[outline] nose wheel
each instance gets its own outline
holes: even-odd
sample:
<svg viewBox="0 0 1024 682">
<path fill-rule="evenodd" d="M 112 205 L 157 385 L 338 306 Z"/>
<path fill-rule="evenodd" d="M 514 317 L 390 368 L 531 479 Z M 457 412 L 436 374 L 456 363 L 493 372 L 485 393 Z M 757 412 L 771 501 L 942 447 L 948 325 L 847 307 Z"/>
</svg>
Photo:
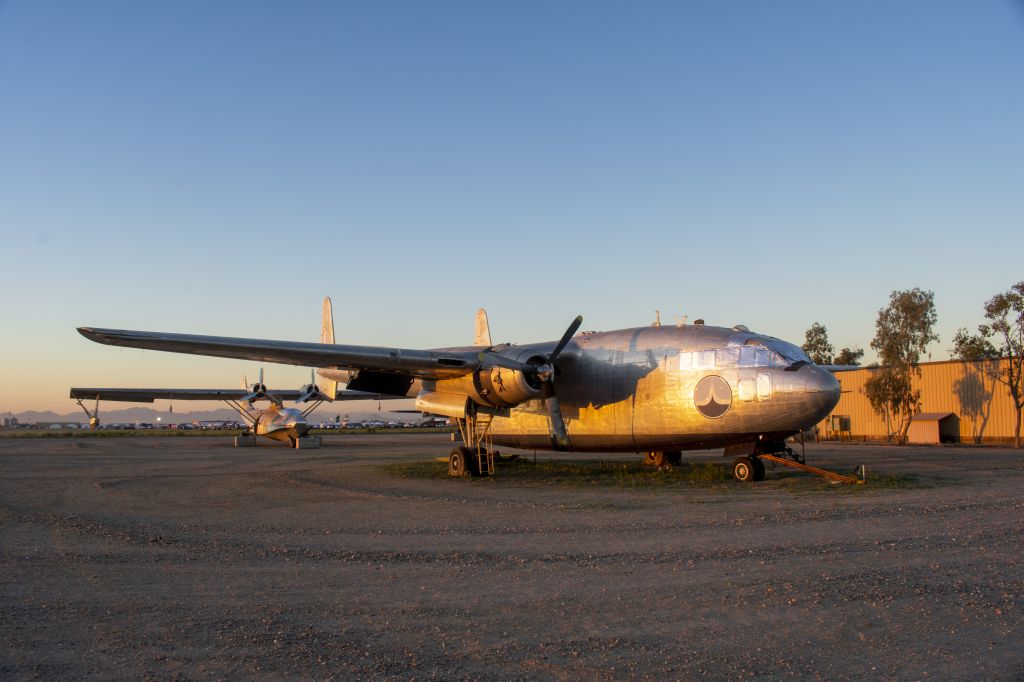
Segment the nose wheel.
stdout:
<svg viewBox="0 0 1024 682">
<path fill-rule="evenodd" d="M 734 460 L 733 465 L 733 474 L 736 479 L 741 482 L 748 482 L 761 481 L 765 479 L 766 472 L 764 463 L 757 457 L 743 456 Z"/>
</svg>

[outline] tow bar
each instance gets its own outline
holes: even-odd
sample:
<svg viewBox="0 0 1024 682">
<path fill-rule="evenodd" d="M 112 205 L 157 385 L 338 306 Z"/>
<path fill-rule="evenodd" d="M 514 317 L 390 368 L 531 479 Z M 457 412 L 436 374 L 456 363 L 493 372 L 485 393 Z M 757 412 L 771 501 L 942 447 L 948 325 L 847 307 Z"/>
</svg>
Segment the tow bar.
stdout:
<svg viewBox="0 0 1024 682">
<path fill-rule="evenodd" d="M 759 458 L 803 471 L 821 476 L 835 483 L 844 483 L 857 485 L 861 485 L 865 483 L 865 477 L 863 465 L 858 468 L 859 476 L 844 475 L 815 467 L 810 466 L 794 459 L 787 459 L 771 454 L 758 454 Z"/>
</svg>

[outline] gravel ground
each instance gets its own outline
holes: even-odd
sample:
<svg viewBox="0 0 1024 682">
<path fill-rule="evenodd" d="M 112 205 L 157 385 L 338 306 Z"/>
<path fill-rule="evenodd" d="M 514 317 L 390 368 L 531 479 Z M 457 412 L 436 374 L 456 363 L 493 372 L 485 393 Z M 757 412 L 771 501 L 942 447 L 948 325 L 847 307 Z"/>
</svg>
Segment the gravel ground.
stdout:
<svg viewBox="0 0 1024 682">
<path fill-rule="evenodd" d="M 235 450 L 224 438 L 109 438 L 0 440 L 0 679 L 189 679 L 193 678 L 688 679 L 1024 679 L 1024 453 L 998 448 L 809 445 L 809 462 L 843 471 L 863 462 L 870 472 L 911 475 L 913 483 L 829 487 L 802 475 L 776 484 L 722 484 L 627 488 L 512 483 L 492 480 L 418 480 L 384 474 L 380 463 L 422 460 L 445 454 L 451 446 L 444 435 L 327 436 L 321 450 L 292 451 L 275 444 Z M 701 462 L 719 459 L 717 451 L 688 456 Z"/>
</svg>

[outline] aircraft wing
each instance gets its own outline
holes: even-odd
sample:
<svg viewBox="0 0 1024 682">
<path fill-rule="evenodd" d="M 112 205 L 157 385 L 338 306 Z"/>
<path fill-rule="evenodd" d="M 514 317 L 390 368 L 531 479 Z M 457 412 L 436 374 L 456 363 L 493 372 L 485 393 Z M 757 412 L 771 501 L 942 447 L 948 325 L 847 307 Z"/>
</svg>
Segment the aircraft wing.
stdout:
<svg viewBox="0 0 1024 682">
<path fill-rule="evenodd" d="M 79 327 L 78 331 L 86 338 L 104 344 L 181 353 L 296 365 L 308 367 L 362 370 L 425 379 L 440 379 L 456 377 L 470 373 L 480 365 L 479 350 L 436 351 L 380 347 L 283 341 L 155 332 Z"/>
<path fill-rule="evenodd" d="M 855 365 L 817 365 L 821 368 L 832 373 L 844 372 L 865 369 L 865 366 Z"/>
<path fill-rule="evenodd" d="M 161 389 L 139 388 L 70 388 L 70 395 L 71 399 L 94 399 L 133 402 L 153 402 L 158 399 L 177 400 L 239 400 L 250 392 L 244 389 Z"/>
<path fill-rule="evenodd" d="M 157 400 L 241 400 L 251 392 L 246 389 L 186 389 L 164 388 L 70 388 L 70 399 L 95 399 L 111 401 L 138 402 L 152 403 Z M 335 401 L 360 400 L 381 400 L 403 398 L 407 397 L 343 389 L 336 392 Z M 303 392 L 299 390 L 274 390 L 267 393 L 283 401 L 297 400 Z"/>
</svg>

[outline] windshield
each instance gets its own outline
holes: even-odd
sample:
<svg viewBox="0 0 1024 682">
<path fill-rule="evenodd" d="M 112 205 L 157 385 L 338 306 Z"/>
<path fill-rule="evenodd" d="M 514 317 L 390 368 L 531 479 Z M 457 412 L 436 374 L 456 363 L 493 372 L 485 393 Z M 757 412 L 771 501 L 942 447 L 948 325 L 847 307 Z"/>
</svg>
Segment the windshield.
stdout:
<svg viewBox="0 0 1024 682">
<path fill-rule="evenodd" d="M 777 354 L 789 361 L 790 364 L 797 362 L 803 362 L 810 363 L 811 361 L 805 352 L 799 347 L 787 342 L 772 338 L 763 339 L 764 345 Z"/>
<path fill-rule="evenodd" d="M 798 346 L 770 337 L 755 336 L 746 338 L 741 345 L 734 340 L 725 348 L 681 352 L 679 356 L 680 370 L 705 370 L 719 368 L 742 367 L 757 367 L 786 369 L 799 362 L 811 362 L 806 354 Z"/>
</svg>

